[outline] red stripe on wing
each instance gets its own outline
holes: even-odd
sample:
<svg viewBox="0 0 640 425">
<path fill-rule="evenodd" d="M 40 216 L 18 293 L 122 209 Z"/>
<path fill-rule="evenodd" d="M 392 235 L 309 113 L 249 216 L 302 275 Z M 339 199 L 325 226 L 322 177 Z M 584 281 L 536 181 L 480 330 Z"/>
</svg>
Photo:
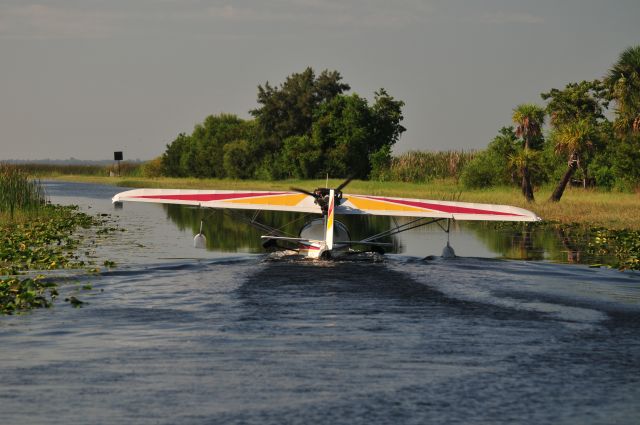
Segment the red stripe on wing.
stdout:
<svg viewBox="0 0 640 425">
<path fill-rule="evenodd" d="M 222 201 L 243 198 L 247 198 L 263 196 L 279 195 L 289 193 L 287 192 L 267 192 L 257 193 L 247 192 L 245 193 L 239 193 L 217 194 L 213 193 L 207 194 L 186 194 L 164 195 L 152 195 L 136 196 L 135 198 L 167 200 L 197 201 L 201 202 L 214 201 Z"/>
<path fill-rule="evenodd" d="M 444 205 L 425 202 L 403 200 L 369 196 L 364 196 L 367 198 L 394 203 L 416 207 L 430 209 L 437 211 L 448 213 L 469 214 L 483 214 L 492 215 L 515 216 L 523 216 L 518 214 L 502 212 L 472 208 L 449 205 Z"/>
</svg>

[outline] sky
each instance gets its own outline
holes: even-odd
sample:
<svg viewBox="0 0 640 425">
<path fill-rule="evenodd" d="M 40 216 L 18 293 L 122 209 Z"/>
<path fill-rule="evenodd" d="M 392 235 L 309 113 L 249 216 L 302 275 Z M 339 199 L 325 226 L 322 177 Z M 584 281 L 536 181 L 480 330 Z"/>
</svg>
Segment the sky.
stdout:
<svg viewBox="0 0 640 425">
<path fill-rule="evenodd" d="M 543 103 L 540 93 L 565 86 L 569 82 L 602 78 L 624 49 L 640 43 L 640 0 L 224 0 L 0 0 L 0 159 L 113 159 L 113 151 L 122 150 L 126 159 L 149 159 L 159 156 L 179 133 L 188 133 L 209 114 L 230 113 L 250 119 L 249 110 L 256 108 L 257 86 L 268 81 L 278 86 L 287 76 L 311 66 L 316 70 L 338 70 L 354 92 L 372 101 L 375 90 L 385 88 L 390 95 L 405 102 L 403 124 L 407 129 L 393 149 L 396 154 L 410 150 L 483 149 L 504 125 L 510 125 L 512 109 L 520 103 Z"/>
</svg>

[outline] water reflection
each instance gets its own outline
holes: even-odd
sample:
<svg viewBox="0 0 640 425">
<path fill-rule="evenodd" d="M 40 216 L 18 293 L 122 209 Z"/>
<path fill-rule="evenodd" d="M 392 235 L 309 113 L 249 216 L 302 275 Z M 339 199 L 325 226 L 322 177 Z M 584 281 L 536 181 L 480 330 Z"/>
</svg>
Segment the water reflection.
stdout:
<svg viewBox="0 0 640 425">
<path fill-rule="evenodd" d="M 546 260 L 564 263 L 612 263 L 613 259 L 594 254 L 589 252 L 590 229 L 583 227 L 565 227 L 550 225 L 544 226 L 520 223 L 453 222 L 451 228 L 452 247 L 462 256 L 494 257 L 523 260 Z M 267 233 L 247 224 L 223 211 L 201 209 L 176 205 L 163 205 L 166 215 L 179 229 L 196 234 L 200 228 L 200 221 L 204 218 L 204 233 L 207 238 L 207 249 L 220 251 L 260 253 L 264 252 L 260 236 Z M 436 223 L 383 240 L 393 244 L 386 252 L 423 256 L 434 254 L 439 255 L 447 240 L 447 236 Z M 379 216 L 339 216 L 340 220 L 348 227 L 353 240 L 363 239 L 409 221 L 408 219 Z M 262 211 L 255 218 L 260 222 L 295 237 L 304 223 L 316 216 L 299 213 Z M 253 212 L 238 212 L 249 219 L 254 218 Z M 473 248 L 473 244 L 482 246 Z"/>
<path fill-rule="evenodd" d="M 207 248 L 213 250 L 220 250 L 232 252 L 246 252 L 259 253 L 264 252 L 261 236 L 268 233 L 253 227 L 227 212 L 219 210 L 210 210 L 174 205 L 163 205 L 168 218 L 176 224 L 180 230 L 189 230 L 195 234 L 199 232 L 201 220 L 204 220 L 203 231 L 207 239 Z M 263 211 L 254 217 L 254 211 L 247 212 L 239 211 L 231 214 L 241 215 L 246 218 L 255 220 L 270 227 L 277 229 L 289 236 L 298 237 L 299 230 L 303 227 L 305 223 L 319 216 L 300 213 Z M 360 240 L 372 235 L 387 230 L 392 227 L 392 221 L 389 217 L 377 216 L 340 216 L 339 220 L 346 225 L 350 232 L 352 240 Z M 404 252 L 399 238 L 386 238 L 379 241 L 394 244 L 387 250 L 391 252 Z"/>
<path fill-rule="evenodd" d="M 580 263 L 585 264 L 602 263 L 609 264 L 616 262 L 614 258 L 589 252 L 589 244 L 591 235 L 588 227 L 573 227 L 554 225 L 543 226 L 526 223 L 518 224 L 496 225 L 495 223 L 469 222 L 460 225 L 467 231 L 473 232 L 476 237 L 484 242 L 490 250 L 504 258 L 530 260 L 548 260 L 564 263 Z"/>
</svg>

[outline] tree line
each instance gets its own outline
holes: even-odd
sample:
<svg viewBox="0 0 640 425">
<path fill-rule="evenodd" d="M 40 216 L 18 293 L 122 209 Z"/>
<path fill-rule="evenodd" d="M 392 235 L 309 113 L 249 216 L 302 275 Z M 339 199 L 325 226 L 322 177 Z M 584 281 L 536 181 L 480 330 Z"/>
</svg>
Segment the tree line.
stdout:
<svg viewBox="0 0 640 425">
<path fill-rule="evenodd" d="M 290 75 L 278 87 L 267 83 L 258 86 L 257 108 L 249 111 L 253 119 L 243 119 L 231 114 L 210 115 L 189 134 L 180 134 L 167 147 L 160 160 L 155 162 L 154 172 L 168 176 L 181 177 L 254 179 L 321 178 L 325 176 L 386 180 L 425 180 L 452 175 L 468 188 L 481 188 L 499 185 L 518 185 L 527 200 L 534 201 L 534 187 L 551 184 L 556 185 L 550 200 L 559 202 L 567 185 L 578 180 L 585 186 L 594 185 L 604 189 L 632 190 L 640 185 L 640 45 L 624 50 L 602 79 L 569 83 L 562 89 L 555 88 L 540 94 L 546 105 L 527 103 L 516 106 L 511 114 L 512 126 L 503 127 L 485 149 L 479 152 L 449 152 L 443 153 L 413 152 L 393 158 L 391 149 L 406 129 L 401 125 L 404 102 L 394 99 L 384 88 L 375 92 L 373 103 L 355 93 L 348 94 L 350 87 L 337 71 L 324 70 L 318 76 L 311 67 Z"/>
<path fill-rule="evenodd" d="M 625 49 L 602 79 L 569 83 L 562 89 L 555 88 L 541 94 L 541 98 L 547 102 L 545 107 L 535 104 L 522 104 L 514 108 L 512 115 L 514 126 L 502 128 L 487 148 L 472 160 L 462 172 L 461 181 L 466 187 L 484 187 L 498 185 L 518 184 L 527 200 L 534 201 L 534 186 L 556 182 L 550 200 L 558 202 L 571 180 L 580 180 L 584 186 L 591 185 L 609 189 L 632 190 L 640 184 L 640 45 Z M 542 132 L 547 116 L 549 131 Z"/>
<path fill-rule="evenodd" d="M 391 149 L 405 129 L 401 124 L 404 102 L 395 99 L 383 88 L 374 93 L 373 103 L 355 93 L 349 94 L 350 86 L 343 82 L 339 72 L 326 70 L 317 75 L 312 68 L 306 68 L 303 72 L 291 74 L 280 86 L 273 86 L 268 82 L 258 86 L 257 100 L 259 107 L 250 111 L 253 119 L 246 120 L 230 114 L 212 115 L 196 126 L 191 134 L 180 134 L 170 143 L 161 158 L 161 169 L 163 175 L 179 177 L 255 179 L 320 178 L 328 174 L 333 177 L 353 177 L 363 179 L 371 178 L 391 161 Z"/>
</svg>

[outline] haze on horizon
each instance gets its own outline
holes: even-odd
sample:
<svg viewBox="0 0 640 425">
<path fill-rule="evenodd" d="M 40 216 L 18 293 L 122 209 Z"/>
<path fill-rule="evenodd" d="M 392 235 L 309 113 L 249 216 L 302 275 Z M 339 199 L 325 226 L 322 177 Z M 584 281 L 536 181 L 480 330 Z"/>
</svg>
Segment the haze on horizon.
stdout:
<svg viewBox="0 0 640 425">
<path fill-rule="evenodd" d="M 0 159 L 110 159 L 114 150 L 124 150 L 126 159 L 150 159 L 159 155 L 180 132 L 188 133 L 208 115 L 226 112 L 246 118 L 256 105 L 257 85 L 267 82 L 278 85 L 289 75 L 307 68 L 338 70 L 356 93 L 372 100 L 374 91 L 383 86 L 392 96 L 405 102 L 403 125 L 408 128 L 394 150 L 483 149 L 503 125 L 510 125 L 511 109 L 525 101 L 543 104 L 539 93 L 571 82 L 601 78 L 625 47 L 640 44 L 640 2 L 636 0 L 542 0 L 534 2 L 519 0 L 408 0 L 400 2 L 377 0 L 240 0 L 232 1 L 178 0 L 40 0 L 0 0 Z"/>
</svg>

